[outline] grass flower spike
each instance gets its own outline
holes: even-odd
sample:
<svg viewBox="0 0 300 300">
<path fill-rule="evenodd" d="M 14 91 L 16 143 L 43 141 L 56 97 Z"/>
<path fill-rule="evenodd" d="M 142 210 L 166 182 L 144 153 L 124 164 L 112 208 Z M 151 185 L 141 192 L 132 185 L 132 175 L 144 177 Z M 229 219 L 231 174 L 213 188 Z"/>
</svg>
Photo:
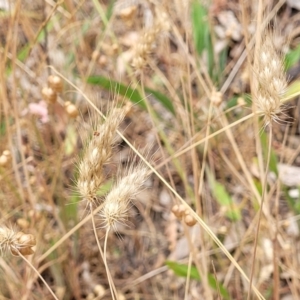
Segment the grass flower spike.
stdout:
<svg viewBox="0 0 300 300">
<path fill-rule="evenodd" d="M 287 86 L 286 75 L 284 71 L 284 64 L 282 55 L 276 50 L 274 45 L 273 36 L 271 33 L 267 33 L 264 39 L 262 40 L 260 50 L 258 54 L 257 64 L 255 68 L 258 78 L 259 84 L 259 88 L 256 101 L 258 108 L 264 113 L 265 119 L 265 124 L 268 125 L 272 120 L 277 121 L 279 120 L 278 115 L 281 112 L 282 108 L 281 98 L 285 91 Z"/>
<path fill-rule="evenodd" d="M 124 110 L 119 108 L 113 108 L 107 117 L 104 123 L 97 126 L 89 143 L 87 146 L 82 159 L 79 163 L 78 167 L 79 171 L 79 177 L 77 183 L 77 188 L 84 200 L 91 204 L 96 198 L 96 194 L 104 180 L 103 167 L 109 160 L 112 154 L 113 146 L 115 142 L 115 134 L 118 127 L 124 118 L 125 114 Z"/>
<path fill-rule="evenodd" d="M 131 202 L 143 186 L 145 182 L 148 177 L 148 170 L 141 166 L 135 167 L 137 168 L 130 167 L 128 171 L 126 176 L 122 177 L 115 185 L 106 197 L 104 203 L 103 209 L 100 213 L 101 218 L 104 220 L 105 227 L 110 228 L 114 228 L 117 222 L 124 223 L 126 220 L 128 215 L 128 211 Z"/>
<path fill-rule="evenodd" d="M 134 48 L 134 57 L 132 61 L 132 65 L 135 70 L 140 71 L 144 68 L 145 68 L 148 62 L 151 53 L 155 47 L 155 43 L 157 39 L 159 34 L 163 31 L 168 29 L 168 25 L 166 23 L 166 16 L 165 14 L 161 14 L 161 20 L 157 20 L 153 25 L 151 28 L 148 28 L 144 30 Z"/>
<path fill-rule="evenodd" d="M 300 10 L 295 1 L 175 1 L 122 0 L 108 1 L 84 0 L 28 1 L 0 1 L 0 67 L 0 194 L 1 198 L 0 251 L 0 299 L 86 299 L 118 300 L 151 299 L 300 299 L 299 261 L 300 237 L 299 217 L 300 153 L 300 44 Z"/>
<path fill-rule="evenodd" d="M 31 248 L 36 245 L 36 241 L 34 236 L 31 234 L 26 234 L 22 232 L 17 232 L 17 233 L 13 230 L 6 227 L 0 227 L 0 246 L 1 252 L 6 252 L 8 251 L 15 256 L 24 255 L 30 255 L 34 253 L 34 250 Z"/>
</svg>

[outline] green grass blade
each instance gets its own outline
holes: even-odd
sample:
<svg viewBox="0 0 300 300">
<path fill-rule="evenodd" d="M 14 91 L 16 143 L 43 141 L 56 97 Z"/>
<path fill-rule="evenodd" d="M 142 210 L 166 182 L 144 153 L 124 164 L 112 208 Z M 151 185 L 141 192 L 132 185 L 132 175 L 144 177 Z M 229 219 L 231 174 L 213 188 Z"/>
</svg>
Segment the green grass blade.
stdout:
<svg viewBox="0 0 300 300">
<path fill-rule="evenodd" d="M 208 70 L 209 74 L 213 79 L 214 67 L 214 48 L 212 43 L 212 39 L 210 31 L 208 12 L 207 8 L 198 1 L 194 1 L 192 4 L 192 24 L 194 40 L 195 47 L 198 54 L 201 55 L 206 49 L 208 65 Z"/>
<path fill-rule="evenodd" d="M 165 263 L 168 267 L 170 269 L 178 276 L 185 277 L 189 276 L 188 275 L 188 265 L 184 264 L 180 264 L 176 262 L 172 261 L 166 261 Z M 217 291 L 219 290 L 221 295 L 224 299 L 230 299 L 229 293 L 223 285 L 216 281 L 215 276 L 212 274 L 208 274 L 208 282 L 211 288 Z M 190 273 L 190 278 L 198 281 L 202 281 L 201 280 L 198 270 L 195 266 L 191 266 Z"/>
<path fill-rule="evenodd" d="M 207 49 L 209 36 L 208 18 L 208 14 L 207 9 L 202 6 L 199 1 L 194 1 L 192 4 L 192 21 L 193 29 L 194 41 L 196 49 L 199 55 L 201 55 L 204 50 Z"/>
<path fill-rule="evenodd" d="M 146 104 L 138 90 L 125 85 L 117 81 L 112 80 L 107 78 L 103 76 L 98 75 L 96 76 L 92 76 L 87 79 L 88 84 L 98 85 L 109 91 L 115 92 L 127 98 L 134 103 L 139 105 L 141 108 L 146 109 Z M 149 88 L 145 88 L 146 92 L 152 95 L 169 111 L 173 114 L 175 114 L 175 110 L 172 101 L 166 96 L 160 92 Z"/>
<path fill-rule="evenodd" d="M 288 52 L 285 56 L 285 69 L 288 70 L 296 64 L 300 59 L 300 45 L 298 45 L 295 49 Z"/>
<path fill-rule="evenodd" d="M 138 91 L 138 90 L 132 88 L 124 85 L 122 83 L 106 78 L 107 77 L 96 75 L 98 76 L 92 76 L 87 79 L 87 83 L 94 85 L 98 85 L 105 89 L 109 91 L 114 92 L 127 98 L 134 103 L 140 106 L 141 108 L 146 109 L 146 104 L 142 97 Z"/>
<path fill-rule="evenodd" d="M 220 183 L 216 181 L 211 172 L 207 171 L 209 180 L 209 184 L 212 194 L 218 203 L 222 206 L 226 208 L 226 216 L 232 221 L 236 221 L 241 220 L 242 216 L 240 210 L 234 202 L 230 195 L 229 194 L 226 190 L 225 186 Z"/>
<path fill-rule="evenodd" d="M 153 95 L 157 100 L 158 101 L 169 111 L 174 115 L 175 115 L 175 112 L 173 104 L 171 100 L 166 96 L 160 92 L 154 90 L 149 88 L 145 88 L 145 91 L 148 93 Z"/>
<path fill-rule="evenodd" d="M 277 166 L 278 162 L 277 157 L 273 149 L 271 149 L 270 162 L 269 166 L 269 170 L 273 172 L 278 176 L 278 170 Z M 265 161 L 266 161 L 268 152 L 268 142 L 267 135 L 265 131 L 262 131 L 261 137 L 261 141 L 263 153 Z"/>
</svg>

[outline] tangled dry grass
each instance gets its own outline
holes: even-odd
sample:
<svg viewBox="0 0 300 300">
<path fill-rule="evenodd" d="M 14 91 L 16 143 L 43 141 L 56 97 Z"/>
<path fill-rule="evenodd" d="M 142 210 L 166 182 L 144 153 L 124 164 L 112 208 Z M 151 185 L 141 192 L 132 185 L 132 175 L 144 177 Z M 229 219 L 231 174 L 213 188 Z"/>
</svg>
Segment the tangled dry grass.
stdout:
<svg viewBox="0 0 300 300">
<path fill-rule="evenodd" d="M 187 299 L 300 299 L 299 266 L 299 189 L 300 183 L 299 106 L 300 82 L 297 77 L 299 66 L 299 9 L 293 1 L 259 1 L 255 3 L 243 1 L 155 1 L 37 0 L 2 0 L 0 4 L 0 209 L 0 299 Z"/>
</svg>

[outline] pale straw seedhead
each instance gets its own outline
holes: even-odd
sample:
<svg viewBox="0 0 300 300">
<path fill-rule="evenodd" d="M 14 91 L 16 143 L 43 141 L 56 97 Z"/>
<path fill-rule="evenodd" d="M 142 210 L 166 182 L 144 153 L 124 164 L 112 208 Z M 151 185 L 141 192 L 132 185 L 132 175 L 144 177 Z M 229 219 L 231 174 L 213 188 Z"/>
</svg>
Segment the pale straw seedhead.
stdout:
<svg viewBox="0 0 300 300">
<path fill-rule="evenodd" d="M 113 148 L 116 140 L 115 137 L 119 125 L 125 117 L 125 110 L 121 108 L 112 108 L 108 115 L 103 123 L 96 125 L 95 131 L 90 136 L 90 140 L 86 143 L 86 147 L 82 159 L 79 161 L 78 166 L 79 176 L 77 182 L 77 188 L 82 198 L 90 204 L 94 202 L 97 197 L 97 192 L 105 180 L 105 176 L 103 171 L 104 165 L 108 163 L 112 155 Z"/>
<path fill-rule="evenodd" d="M 26 234 L 22 232 L 17 232 L 17 233 L 12 229 L 10 229 L 6 227 L 0 227 L 0 249 L 2 254 L 5 253 L 9 251 L 12 255 L 16 256 L 23 255 L 30 255 L 34 253 L 34 250 L 31 248 L 36 245 L 36 241 L 34 236 L 31 234 Z"/>
<path fill-rule="evenodd" d="M 112 189 L 105 198 L 103 208 L 100 213 L 100 216 L 104 223 L 104 227 L 109 228 L 115 228 L 117 223 L 125 223 L 128 217 L 128 212 L 131 204 L 136 195 L 140 192 L 143 187 L 145 182 L 148 178 L 149 174 L 147 169 L 141 165 L 135 167 L 129 167 L 125 176 L 118 179 L 117 182 Z"/>
<path fill-rule="evenodd" d="M 272 121 L 278 121 L 279 119 L 278 115 L 282 110 L 282 104 L 281 99 L 285 92 L 287 86 L 286 75 L 284 71 L 284 64 L 283 55 L 274 47 L 274 35 L 272 32 L 268 31 L 261 41 L 261 45 L 257 55 L 257 62 L 255 66 L 255 73 L 257 74 L 258 84 L 258 92 L 255 100 L 258 108 L 264 115 L 265 121 L 265 125 L 267 125 Z"/>
<path fill-rule="evenodd" d="M 167 14 L 160 12 L 157 16 L 156 20 L 151 27 L 147 28 L 144 30 L 134 48 L 134 54 L 132 62 L 132 66 L 136 71 L 140 71 L 145 68 L 148 62 L 149 56 L 153 50 L 155 46 L 155 42 L 158 40 L 158 36 L 164 31 L 169 30 L 169 25 L 167 21 Z"/>
</svg>

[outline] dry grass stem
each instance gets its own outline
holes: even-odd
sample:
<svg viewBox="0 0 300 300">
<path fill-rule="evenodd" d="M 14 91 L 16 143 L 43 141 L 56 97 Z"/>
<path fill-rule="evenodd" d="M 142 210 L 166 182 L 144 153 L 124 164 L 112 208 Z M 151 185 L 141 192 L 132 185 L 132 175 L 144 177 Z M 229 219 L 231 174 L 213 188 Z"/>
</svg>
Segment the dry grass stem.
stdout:
<svg viewBox="0 0 300 300">
<path fill-rule="evenodd" d="M 0 299 L 80 299 L 84 300 L 189 299 L 300 299 L 300 287 L 297 272 L 300 229 L 297 222 L 299 213 L 299 117 L 296 109 L 287 108 L 293 97 L 300 95 L 299 30 L 300 8 L 292 1 L 157 1 L 126 0 L 108 1 L 89 0 L 47 1 L 12 0 L 0 2 L 0 218 L 0 254 L 7 255 L 0 259 Z M 3 224 L 14 224 L 13 229 Z"/>
</svg>

